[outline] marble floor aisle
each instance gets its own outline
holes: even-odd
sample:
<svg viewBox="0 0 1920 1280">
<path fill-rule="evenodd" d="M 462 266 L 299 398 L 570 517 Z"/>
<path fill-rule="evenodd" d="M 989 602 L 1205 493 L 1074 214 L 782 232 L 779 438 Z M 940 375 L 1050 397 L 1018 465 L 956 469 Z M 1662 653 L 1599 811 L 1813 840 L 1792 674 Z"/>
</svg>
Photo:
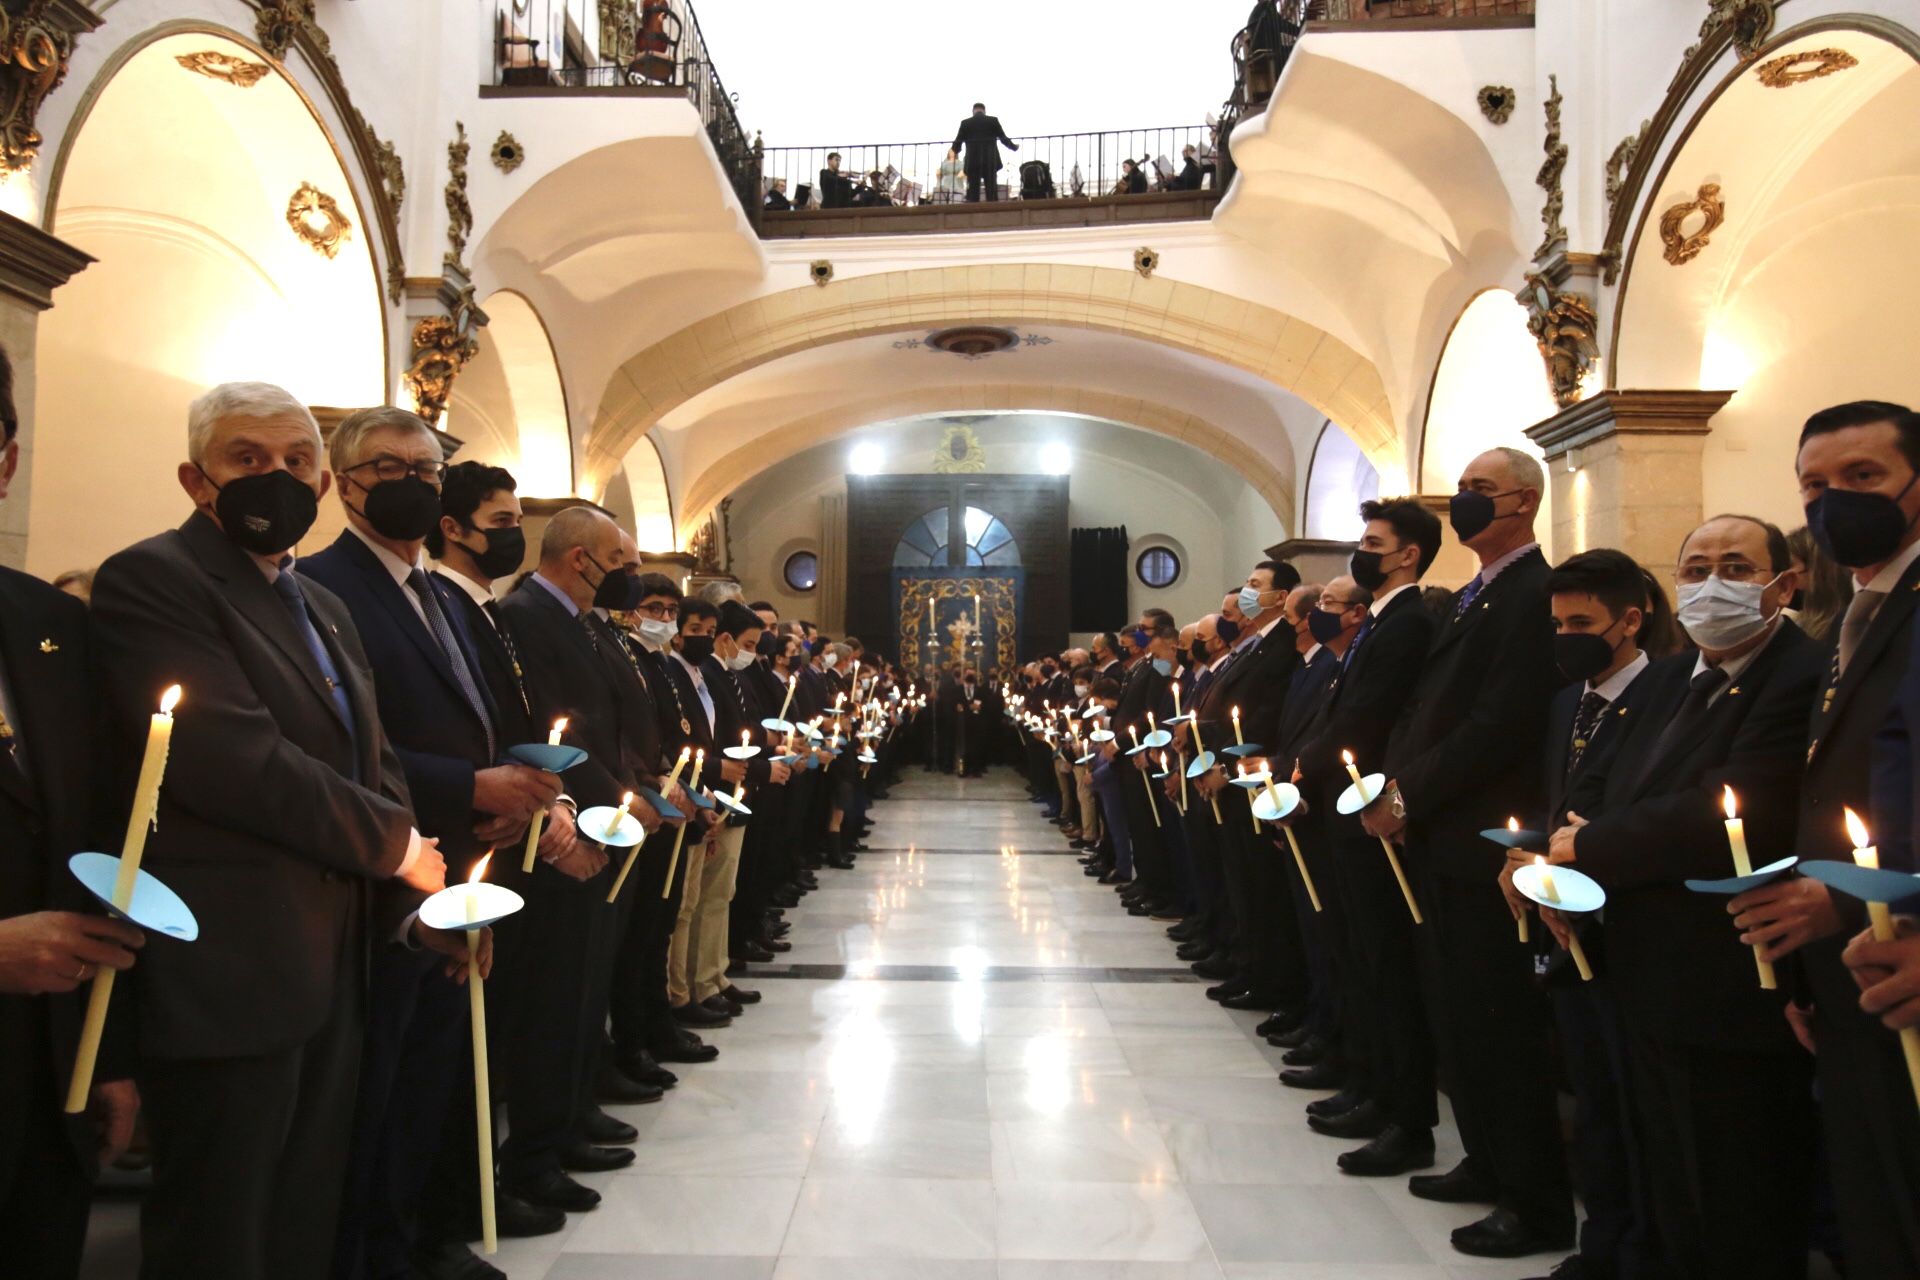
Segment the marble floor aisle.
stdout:
<svg viewBox="0 0 1920 1280">
<path fill-rule="evenodd" d="M 1342 1178 L 1332 1161 L 1348 1145 L 1311 1134 L 1300 1115 L 1308 1096 L 1277 1084 L 1278 1053 L 1251 1035 L 1257 1016 L 1220 1010 L 1174 958 L 1161 924 L 1129 917 L 1081 868 L 1008 771 L 966 782 L 914 772 L 877 811 L 872 846 L 851 872 L 820 872 L 822 886 L 791 913 L 793 949 L 771 973 L 738 979 L 766 997 L 733 1027 L 709 1033 L 722 1055 L 710 1066 L 686 1068 L 664 1103 L 615 1111 L 641 1129 L 634 1167 L 586 1179 L 606 1200 L 555 1237 L 504 1242 L 495 1262 L 517 1280 L 1217 1280 L 1223 1276 L 1296 1280 L 1505 1280 L 1544 1273 L 1554 1260 L 1484 1264 L 1452 1252 L 1446 1232 L 1480 1213 L 1413 1200 L 1399 1178 L 1376 1183 Z M 1458 1157 L 1457 1139 L 1442 1128 L 1441 1169 Z"/>
</svg>

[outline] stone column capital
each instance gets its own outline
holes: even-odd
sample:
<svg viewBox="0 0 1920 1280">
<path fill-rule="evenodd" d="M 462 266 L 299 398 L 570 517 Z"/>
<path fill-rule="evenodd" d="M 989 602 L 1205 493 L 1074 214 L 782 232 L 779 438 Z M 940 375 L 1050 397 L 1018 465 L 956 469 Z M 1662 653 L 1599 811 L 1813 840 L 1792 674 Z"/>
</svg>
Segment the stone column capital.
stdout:
<svg viewBox="0 0 1920 1280">
<path fill-rule="evenodd" d="M 12 297 L 37 310 L 47 310 L 53 305 L 52 292 L 97 260 L 90 255 L 13 214 L 0 212 L 0 292 Z"/>
<path fill-rule="evenodd" d="M 1526 429 L 1526 435 L 1541 447 L 1549 461 L 1558 460 L 1570 452 L 1621 435 L 1705 436 L 1710 430 L 1710 419 L 1732 398 L 1733 391 L 1701 390 L 1605 390 L 1595 394 Z"/>
</svg>

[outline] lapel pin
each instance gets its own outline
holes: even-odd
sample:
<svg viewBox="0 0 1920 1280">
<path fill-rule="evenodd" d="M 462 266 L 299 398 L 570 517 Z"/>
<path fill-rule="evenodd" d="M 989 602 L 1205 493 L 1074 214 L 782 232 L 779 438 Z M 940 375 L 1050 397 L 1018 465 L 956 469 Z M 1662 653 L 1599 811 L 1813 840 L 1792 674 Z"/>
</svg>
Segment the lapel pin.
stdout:
<svg viewBox="0 0 1920 1280">
<path fill-rule="evenodd" d="M 39 650 L 44 654 L 51 654 L 59 651 L 61 647 L 50 638 L 43 638 L 39 644 Z"/>
</svg>

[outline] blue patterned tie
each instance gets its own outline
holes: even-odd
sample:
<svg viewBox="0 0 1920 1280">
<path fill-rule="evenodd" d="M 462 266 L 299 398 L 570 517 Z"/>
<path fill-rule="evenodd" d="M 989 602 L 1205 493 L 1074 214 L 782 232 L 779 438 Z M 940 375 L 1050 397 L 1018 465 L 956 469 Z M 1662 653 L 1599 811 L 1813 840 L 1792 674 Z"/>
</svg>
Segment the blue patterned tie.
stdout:
<svg viewBox="0 0 1920 1280">
<path fill-rule="evenodd" d="M 1485 583 L 1481 575 L 1476 574 L 1462 591 L 1456 605 L 1455 615 L 1457 619 L 1464 614 L 1483 590 Z"/>
<path fill-rule="evenodd" d="M 465 652 L 458 642 L 423 569 L 416 567 L 408 574 L 408 585 L 420 602 L 430 632 L 446 658 L 460 690 L 484 728 L 487 746 L 487 760 L 492 761 L 497 753 L 493 726 L 466 658 Z"/>
<path fill-rule="evenodd" d="M 295 627 L 309 650 L 327 686 L 334 709 L 357 745 L 357 724 L 348 695 L 331 655 L 313 621 L 303 592 L 294 573 L 288 568 L 282 568 L 271 584 L 274 591 L 290 614 Z M 358 774 L 358 750 L 354 753 L 356 778 Z"/>
</svg>

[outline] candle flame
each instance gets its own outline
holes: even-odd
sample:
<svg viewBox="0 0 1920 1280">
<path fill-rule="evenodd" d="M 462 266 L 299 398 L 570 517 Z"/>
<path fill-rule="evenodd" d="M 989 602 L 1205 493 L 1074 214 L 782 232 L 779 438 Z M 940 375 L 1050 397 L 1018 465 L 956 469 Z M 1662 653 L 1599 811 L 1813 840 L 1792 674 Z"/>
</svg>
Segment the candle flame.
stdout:
<svg viewBox="0 0 1920 1280">
<path fill-rule="evenodd" d="M 1729 821 L 1736 819 L 1738 815 L 1737 802 L 1736 797 L 1730 786 L 1723 784 L 1723 807 L 1726 817 Z"/>
<path fill-rule="evenodd" d="M 467 879 L 467 884 L 474 884 L 483 880 L 494 851 L 490 848 L 487 853 L 475 863 Z"/>
<path fill-rule="evenodd" d="M 568 717 L 560 717 L 556 719 L 552 730 L 557 733 L 564 732 L 569 722 Z"/>
<path fill-rule="evenodd" d="M 161 714 L 170 715 L 181 700 L 184 691 L 180 685 L 176 684 L 169 687 L 163 694 L 160 701 L 159 708 Z"/>
<path fill-rule="evenodd" d="M 1345 765 L 1352 766 L 1354 763 L 1354 758 L 1350 750 L 1343 749 L 1341 753 L 1341 757 Z"/>
<path fill-rule="evenodd" d="M 1517 833 L 1519 829 L 1518 825 L 1518 821 L 1516 817 L 1510 817 L 1508 823 L 1508 830 L 1513 833 Z"/>
<path fill-rule="evenodd" d="M 1844 807 L 1843 812 L 1845 825 L 1852 843 L 1857 850 L 1864 850 L 1870 846 L 1870 836 L 1866 825 L 1850 807 Z"/>
<path fill-rule="evenodd" d="M 1240 709 L 1236 706 L 1231 709 L 1231 718 L 1238 720 L 1240 717 Z"/>
</svg>

